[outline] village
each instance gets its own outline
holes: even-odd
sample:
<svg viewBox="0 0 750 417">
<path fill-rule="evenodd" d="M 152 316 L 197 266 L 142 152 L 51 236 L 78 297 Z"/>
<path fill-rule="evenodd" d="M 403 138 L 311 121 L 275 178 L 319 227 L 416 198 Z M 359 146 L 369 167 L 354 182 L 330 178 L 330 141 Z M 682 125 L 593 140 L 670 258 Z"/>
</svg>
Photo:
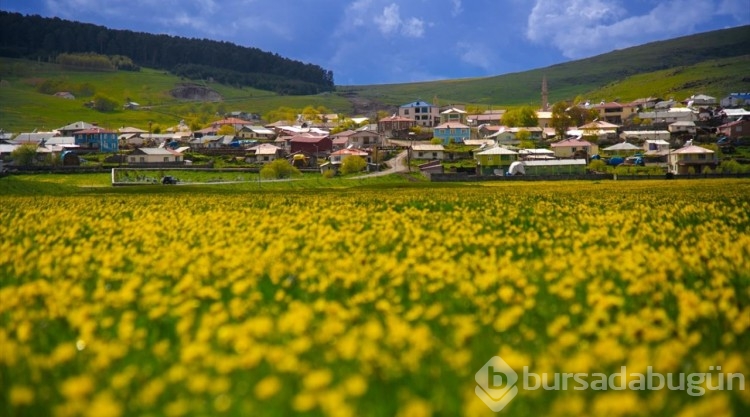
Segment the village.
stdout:
<svg viewBox="0 0 750 417">
<path fill-rule="evenodd" d="M 296 120 L 264 123 L 258 115 L 239 111 L 229 113 L 202 129 L 193 131 L 182 121 L 164 131 L 155 132 L 151 126 L 110 128 L 83 121 L 79 121 L 45 132 L 0 133 L 0 159 L 3 171 L 84 166 L 93 160 L 102 165 L 139 168 L 209 166 L 218 160 L 236 166 L 256 169 L 281 158 L 302 171 L 338 174 L 346 158 L 362 158 L 362 171 L 374 172 L 387 169 L 386 161 L 393 159 L 405 164 L 404 169 L 431 175 L 458 173 L 480 176 L 539 175 L 572 175 L 606 171 L 620 166 L 638 168 L 649 174 L 682 175 L 721 172 L 723 155 L 729 159 L 738 146 L 750 145 L 750 112 L 742 107 L 750 105 L 750 93 L 732 93 L 721 99 L 697 93 L 680 101 L 648 97 L 625 103 L 615 101 L 594 103 L 586 102 L 550 107 L 544 82 L 541 107 L 520 122 L 509 123 L 511 110 L 468 111 L 465 105 L 440 105 L 420 100 L 402 105 L 388 117 L 345 117 L 339 114 L 299 115 Z M 579 125 L 560 121 L 567 113 L 588 114 L 592 121 Z M 34 155 L 25 159 L 18 156 L 20 147 L 34 148 Z M 134 103 L 126 103 L 129 109 L 138 111 Z"/>
</svg>

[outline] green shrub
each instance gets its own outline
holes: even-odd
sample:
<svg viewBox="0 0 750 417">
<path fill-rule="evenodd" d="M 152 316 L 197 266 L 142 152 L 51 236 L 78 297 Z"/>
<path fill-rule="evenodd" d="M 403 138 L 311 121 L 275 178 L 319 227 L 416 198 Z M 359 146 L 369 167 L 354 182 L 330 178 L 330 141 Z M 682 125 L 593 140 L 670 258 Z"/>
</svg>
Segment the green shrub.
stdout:
<svg viewBox="0 0 750 417">
<path fill-rule="evenodd" d="M 293 166 L 285 159 L 277 159 L 262 168 L 260 172 L 261 179 L 285 179 L 300 175 L 302 174 L 297 168 Z"/>
</svg>

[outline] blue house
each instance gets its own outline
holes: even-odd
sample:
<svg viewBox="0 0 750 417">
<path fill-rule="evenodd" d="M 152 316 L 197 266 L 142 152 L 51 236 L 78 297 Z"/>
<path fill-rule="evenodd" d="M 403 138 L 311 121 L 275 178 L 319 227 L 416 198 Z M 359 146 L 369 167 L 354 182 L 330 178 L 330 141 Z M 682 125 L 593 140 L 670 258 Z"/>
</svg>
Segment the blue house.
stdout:
<svg viewBox="0 0 750 417">
<path fill-rule="evenodd" d="M 446 145 L 450 143 L 462 143 L 466 140 L 470 139 L 471 137 L 470 127 L 461 123 L 453 122 L 449 122 L 438 125 L 434 129 L 433 137 L 440 139 L 442 144 Z"/>
<path fill-rule="evenodd" d="M 83 149 L 93 150 L 106 153 L 111 152 L 118 152 L 119 148 L 118 137 L 116 132 L 100 128 L 91 128 L 74 132 L 73 135 L 76 145 L 79 145 Z"/>
<path fill-rule="evenodd" d="M 417 101 L 400 106 L 399 111 L 399 116 L 413 120 L 416 125 L 424 127 L 432 127 L 440 122 L 440 116 L 439 107 L 423 101 Z"/>
</svg>

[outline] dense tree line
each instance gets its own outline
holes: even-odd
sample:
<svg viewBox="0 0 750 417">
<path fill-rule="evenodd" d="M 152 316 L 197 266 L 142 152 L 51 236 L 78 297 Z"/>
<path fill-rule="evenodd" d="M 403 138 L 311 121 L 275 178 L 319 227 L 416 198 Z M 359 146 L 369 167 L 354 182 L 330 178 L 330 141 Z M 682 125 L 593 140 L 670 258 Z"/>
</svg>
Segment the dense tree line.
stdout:
<svg viewBox="0 0 750 417">
<path fill-rule="evenodd" d="M 96 25 L 34 15 L 25 15 L 0 11 L 0 56 L 26 58 L 48 57 L 53 60 L 58 54 L 86 53 L 90 52 L 107 55 L 121 55 L 131 58 L 136 65 L 172 71 L 180 68 L 184 73 L 191 65 L 215 69 L 211 77 L 229 84 L 244 85 L 290 94 L 308 94 L 334 90 L 333 73 L 318 66 L 293 60 L 255 48 L 243 47 L 227 42 L 143 33 L 126 30 L 115 30 Z"/>
</svg>

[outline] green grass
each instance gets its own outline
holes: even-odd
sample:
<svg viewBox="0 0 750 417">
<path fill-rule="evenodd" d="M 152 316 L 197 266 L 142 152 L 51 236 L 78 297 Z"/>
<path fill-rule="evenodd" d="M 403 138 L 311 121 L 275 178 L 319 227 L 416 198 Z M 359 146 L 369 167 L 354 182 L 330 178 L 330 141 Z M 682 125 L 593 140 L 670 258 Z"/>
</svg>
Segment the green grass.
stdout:
<svg viewBox="0 0 750 417">
<path fill-rule="evenodd" d="M 177 186 L 169 186 L 158 184 L 150 184 L 115 187 L 111 185 L 111 175 L 107 173 L 85 174 L 34 174 L 12 175 L 0 178 L 0 195 L 61 195 L 84 194 L 190 194 L 197 193 L 220 194 L 232 194 L 252 192 L 272 192 L 305 191 L 324 192 L 332 190 L 355 190 L 410 187 L 448 187 L 463 186 L 458 184 L 432 184 L 424 181 L 424 177 L 416 173 L 412 180 L 400 175 L 364 178 L 336 177 L 328 179 L 319 174 L 305 173 L 301 177 L 288 181 L 258 181 L 258 174 L 229 172 L 193 172 L 164 170 L 150 174 L 157 183 L 162 175 L 172 175 L 184 182 Z M 238 181 L 242 182 L 222 184 L 221 181 Z M 421 183 L 415 183 L 413 179 L 418 179 Z"/>
<path fill-rule="evenodd" d="M 184 82 L 190 82 L 164 72 L 145 68 L 138 72 L 111 72 L 79 71 L 66 69 L 54 64 L 4 58 L 0 60 L 0 77 L 3 81 L 0 90 L 0 129 L 13 132 L 30 131 L 36 128 L 40 131 L 51 130 L 79 120 L 95 123 L 107 128 L 116 129 L 126 125 L 147 129 L 150 121 L 154 128 L 159 127 L 163 130 L 175 126 L 182 120 L 203 126 L 216 119 L 216 112 L 242 111 L 262 114 L 282 106 L 302 109 L 307 105 L 324 106 L 334 112 L 347 113 L 352 107 L 344 97 L 333 94 L 324 94 L 313 96 L 282 96 L 270 92 L 249 88 L 236 88 L 214 83 L 206 85 L 219 93 L 224 100 L 217 102 L 195 102 L 178 100 L 170 95 L 169 91 Z M 93 86 L 96 94 L 103 94 L 123 105 L 128 98 L 142 105 L 141 110 L 127 110 L 119 108 L 112 112 L 105 113 L 84 107 L 84 103 L 93 97 L 78 97 L 74 100 L 67 100 L 38 92 L 36 86 L 47 79 L 60 80 L 72 85 L 87 83 Z"/>
</svg>

